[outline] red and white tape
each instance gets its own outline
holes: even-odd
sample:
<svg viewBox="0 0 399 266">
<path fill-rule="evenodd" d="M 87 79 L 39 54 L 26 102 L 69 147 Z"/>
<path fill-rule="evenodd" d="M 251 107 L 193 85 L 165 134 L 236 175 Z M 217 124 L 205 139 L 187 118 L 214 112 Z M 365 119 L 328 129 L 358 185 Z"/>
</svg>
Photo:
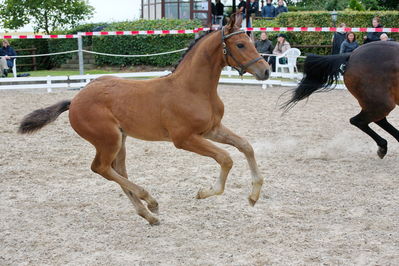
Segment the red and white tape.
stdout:
<svg viewBox="0 0 399 266">
<path fill-rule="evenodd" d="M 260 31 L 281 32 L 335 32 L 339 31 L 339 32 L 343 31 L 348 32 L 399 32 L 399 28 L 375 28 L 347 27 L 343 28 L 335 27 L 267 27 L 263 28 L 243 28 L 247 31 Z"/>
<path fill-rule="evenodd" d="M 165 34 L 163 35 L 172 34 L 190 34 L 197 33 L 203 31 L 207 31 L 211 28 L 198 28 L 190 30 L 156 30 L 134 31 L 113 31 L 91 32 L 80 32 L 76 34 L 66 35 L 0 35 L 0 39 L 62 39 L 77 38 L 80 36 L 110 36 L 133 35 L 156 35 Z M 339 31 L 352 32 L 374 32 L 399 33 L 399 28 L 366 28 L 354 27 L 352 28 L 348 27 L 344 28 L 330 27 L 264 27 L 255 27 L 253 28 L 242 28 L 242 30 L 257 32 L 259 31 L 276 32 L 335 32 Z"/>
<path fill-rule="evenodd" d="M 76 38 L 79 36 L 76 34 L 72 34 L 70 35 L 0 35 L 0 39 L 66 39 Z"/>
</svg>

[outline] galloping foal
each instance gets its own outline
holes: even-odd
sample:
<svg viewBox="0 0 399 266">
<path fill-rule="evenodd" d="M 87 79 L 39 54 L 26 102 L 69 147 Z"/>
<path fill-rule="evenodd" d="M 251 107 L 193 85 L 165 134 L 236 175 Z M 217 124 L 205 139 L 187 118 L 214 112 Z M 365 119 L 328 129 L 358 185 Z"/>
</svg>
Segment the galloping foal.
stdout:
<svg viewBox="0 0 399 266">
<path fill-rule="evenodd" d="M 69 119 L 72 127 L 80 136 L 90 142 L 96 149 L 96 155 L 91 167 L 92 171 L 101 175 L 107 179 L 118 183 L 133 204 L 138 214 L 144 218 L 152 225 L 160 223 L 149 211 L 157 213 L 159 204 L 145 189 L 128 180 L 125 163 L 125 140 L 127 136 L 150 141 L 172 141 L 176 147 L 215 159 L 221 166 L 220 174 L 214 186 L 209 189 L 200 189 L 196 198 L 201 199 L 223 193 L 227 177 L 233 163 L 231 158 L 226 151 L 212 144 L 209 140 L 232 145 L 245 154 L 252 174 L 252 190 L 249 196 L 250 205 L 254 205 L 258 199 L 263 181 L 260 175 L 251 145 L 244 139 L 236 135 L 221 123 L 224 112 L 224 106 L 217 93 L 217 87 L 222 68 L 229 65 L 242 72 L 248 71 L 261 81 L 269 77 L 269 65 L 258 53 L 245 32 L 238 30 L 242 20 L 233 15 L 228 25 L 220 30 L 209 33 L 199 39 L 190 47 L 173 73 L 167 76 L 144 81 L 130 80 L 106 76 L 93 80 L 70 101 L 64 101 L 43 109 L 36 110 L 24 118 L 19 129 L 19 133 L 32 133 L 53 121 L 63 112 L 69 110 Z M 143 204 L 141 200 L 146 201 L 148 209 Z"/>
</svg>

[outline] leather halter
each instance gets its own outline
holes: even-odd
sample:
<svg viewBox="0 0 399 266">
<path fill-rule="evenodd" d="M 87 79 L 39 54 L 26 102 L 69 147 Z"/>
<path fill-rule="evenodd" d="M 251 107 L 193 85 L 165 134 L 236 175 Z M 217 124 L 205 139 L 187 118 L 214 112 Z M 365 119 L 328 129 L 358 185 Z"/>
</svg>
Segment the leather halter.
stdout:
<svg viewBox="0 0 399 266">
<path fill-rule="evenodd" d="M 223 49 L 223 53 L 225 56 L 226 64 L 227 62 L 228 56 L 230 56 L 238 66 L 239 68 L 232 66 L 231 67 L 238 71 L 239 75 L 241 76 L 245 73 L 247 68 L 258 61 L 264 59 L 261 56 L 257 58 L 251 60 L 247 63 L 243 65 L 244 64 L 241 64 L 231 52 L 228 48 L 225 42 L 226 39 L 234 35 L 244 33 L 246 32 L 242 30 L 238 31 L 225 35 L 224 32 L 224 26 L 221 30 L 222 38 Z"/>
</svg>

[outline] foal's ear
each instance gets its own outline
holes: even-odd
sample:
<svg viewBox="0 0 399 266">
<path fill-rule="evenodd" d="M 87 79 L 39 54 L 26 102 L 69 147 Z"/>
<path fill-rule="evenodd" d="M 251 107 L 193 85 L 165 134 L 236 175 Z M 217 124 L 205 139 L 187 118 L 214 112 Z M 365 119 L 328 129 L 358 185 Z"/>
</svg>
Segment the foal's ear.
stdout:
<svg viewBox="0 0 399 266">
<path fill-rule="evenodd" d="M 230 18 L 228 25 L 225 27 L 228 31 L 230 33 L 234 31 L 235 27 L 241 28 L 242 19 L 242 15 L 238 12 L 236 13 L 231 15 Z"/>
<path fill-rule="evenodd" d="M 241 14 L 237 12 L 235 15 L 236 15 L 236 17 L 235 26 L 236 26 L 240 29 L 242 25 L 243 18 L 242 14 Z"/>
</svg>

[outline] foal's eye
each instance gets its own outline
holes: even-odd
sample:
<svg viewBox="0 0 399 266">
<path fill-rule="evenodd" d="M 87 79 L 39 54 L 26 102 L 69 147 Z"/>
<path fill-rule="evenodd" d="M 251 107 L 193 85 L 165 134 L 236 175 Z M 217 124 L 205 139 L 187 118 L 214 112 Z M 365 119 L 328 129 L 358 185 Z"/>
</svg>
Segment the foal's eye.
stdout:
<svg viewBox="0 0 399 266">
<path fill-rule="evenodd" d="M 238 46 L 236 47 L 240 48 L 244 48 L 246 46 L 244 44 L 240 43 L 236 45 Z"/>
</svg>

